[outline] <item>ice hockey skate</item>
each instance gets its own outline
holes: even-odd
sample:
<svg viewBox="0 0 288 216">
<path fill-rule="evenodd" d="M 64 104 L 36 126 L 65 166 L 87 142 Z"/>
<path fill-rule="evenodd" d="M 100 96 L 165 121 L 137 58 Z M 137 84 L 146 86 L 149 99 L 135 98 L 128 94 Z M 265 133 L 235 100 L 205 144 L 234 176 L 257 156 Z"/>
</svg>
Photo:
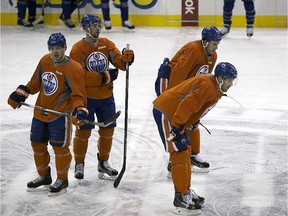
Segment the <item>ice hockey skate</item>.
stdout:
<svg viewBox="0 0 288 216">
<path fill-rule="evenodd" d="M 191 158 L 192 171 L 196 173 L 207 173 L 211 170 L 209 170 L 210 164 L 202 159 L 199 155 L 191 155 L 190 160 Z"/>
<path fill-rule="evenodd" d="M 230 25 L 226 25 L 226 23 L 224 26 L 220 31 L 222 35 L 223 36 L 227 35 L 230 31 Z"/>
<path fill-rule="evenodd" d="M 176 208 L 174 209 L 173 213 L 179 215 L 197 215 L 201 214 L 201 206 L 198 204 L 193 202 L 189 193 L 188 194 L 184 194 L 178 193 L 176 191 L 173 203 Z"/>
<path fill-rule="evenodd" d="M 36 192 L 47 191 L 52 182 L 52 180 L 50 172 L 50 166 L 49 169 L 48 173 L 44 176 L 40 176 L 32 181 L 28 182 L 27 185 L 27 192 Z M 41 187 L 42 186 L 44 187 Z"/>
<path fill-rule="evenodd" d="M 79 180 L 83 179 L 84 177 L 84 163 L 76 163 L 75 166 L 75 170 L 74 177 Z"/>
<path fill-rule="evenodd" d="M 131 23 L 128 19 L 127 21 L 123 21 L 122 24 L 123 31 L 127 31 L 134 32 L 135 28 L 136 27 L 132 24 Z"/>
<path fill-rule="evenodd" d="M 104 21 L 104 25 L 106 30 L 109 31 L 113 28 L 112 27 L 111 21 Z"/>
<path fill-rule="evenodd" d="M 205 198 L 198 195 L 197 195 L 195 191 L 191 189 L 188 190 L 188 194 L 189 194 L 191 198 L 194 203 L 201 206 L 202 209 L 205 205 L 204 206 L 205 200 Z"/>
<path fill-rule="evenodd" d="M 253 36 L 253 27 L 247 27 L 246 32 L 248 38 L 249 36 L 249 38 Z"/>
<path fill-rule="evenodd" d="M 75 25 L 72 21 L 71 19 L 65 19 L 63 14 L 61 14 L 58 20 L 58 23 L 64 25 L 70 29 L 73 30 L 75 30 Z"/>
<path fill-rule="evenodd" d="M 48 196 L 52 197 L 53 196 L 57 196 L 63 194 L 67 192 L 67 188 L 69 184 L 68 185 L 68 180 L 63 180 L 57 179 L 54 184 L 49 187 L 49 192 Z"/>
<path fill-rule="evenodd" d="M 108 161 L 100 160 L 99 157 L 99 153 L 97 154 L 98 160 L 98 177 L 99 179 L 115 181 L 116 178 L 118 174 L 118 171 L 114 169 L 109 165 Z"/>
<path fill-rule="evenodd" d="M 17 27 L 19 30 L 22 29 L 33 29 L 33 25 L 31 23 L 24 19 L 18 19 L 17 22 Z"/>
</svg>

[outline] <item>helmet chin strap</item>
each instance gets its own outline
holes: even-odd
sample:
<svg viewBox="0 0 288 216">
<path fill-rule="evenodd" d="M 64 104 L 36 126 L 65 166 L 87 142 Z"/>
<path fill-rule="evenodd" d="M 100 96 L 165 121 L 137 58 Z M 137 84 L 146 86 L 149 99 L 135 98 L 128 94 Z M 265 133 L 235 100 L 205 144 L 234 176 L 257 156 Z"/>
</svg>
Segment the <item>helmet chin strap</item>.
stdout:
<svg viewBox="0 0 288 216">
<path fill-rule="evenodd" d="M 202 39 L 201 43 L 202 41 L 202 45 L 206 54 L 209 56 L 211 56 L 211 54 L 210 54 L 206 51 L 206 47 L 208 46 L 210 42 L 207 42 L 207 46 L 206 44 L 205 46 Z"/>
<path fill-rule="evenodd" d="M 85 29 L 84 32 L 85 30 L 86 34 L 90 35 L 88 36 L 90 37 L 96 41 L 98 39 L 94 37 L 93 37 L 90 32 L 90 28 L 86 28 L 88 29 L 88 33 Z"/>
<path fill-rule="evenodd" d="M 219 83 L 218 77 L 214 77 L 216 78 L 216 82 L 218 83 L 219 89 L 221 93 L 225 93 L 226 92 L 222 91 L 222 86 L 224 82 L 223 78 L 220 84 L 220 81 Z"/>
<path fill-rule="evenodd" d="M 50 56 L 53 61 L 57 63 L 58 63 L 62 62 L 65 58 L 65 52 L 63 55 L 62 59 L 60 60 L 59 61 L 54 58 L 51 51 L 48 52 L 50 52 Z"/>
</svg>

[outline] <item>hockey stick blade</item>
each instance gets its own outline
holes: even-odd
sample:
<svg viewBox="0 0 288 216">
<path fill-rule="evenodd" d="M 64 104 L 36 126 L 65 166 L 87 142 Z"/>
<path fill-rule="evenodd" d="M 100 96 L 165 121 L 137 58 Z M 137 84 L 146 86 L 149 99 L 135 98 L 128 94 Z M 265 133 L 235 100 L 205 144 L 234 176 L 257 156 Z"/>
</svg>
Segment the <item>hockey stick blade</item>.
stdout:
<svg viewBox="0 0 288 216">
<path fill-rule="evenodd" d="M 121 170 L 119 174 L 115 180 L 113 184 L 114 188 L 117 188 L 126 170 L 126 161 L 125 164 L 124 162 Z"/>
<path fill-rule="evenodd" d="M 42 15 L 34 21 L 32 23 L 33 27 L 34 26 L 38 25 L 42 20 L 43 22 L 44 16 Z"/>
<path fill-rule="evenodd" d="M 121 112 L 122 111 L 119 111 L 117 112 L 111 117 L 107 120 L 103 122 L 94 122 L 87 120 L 82 120 L 87 124 L 95 125 L 101 127 L 106 127 L 116 122 L 117 118 L 120 116 Z"/>
</svg>

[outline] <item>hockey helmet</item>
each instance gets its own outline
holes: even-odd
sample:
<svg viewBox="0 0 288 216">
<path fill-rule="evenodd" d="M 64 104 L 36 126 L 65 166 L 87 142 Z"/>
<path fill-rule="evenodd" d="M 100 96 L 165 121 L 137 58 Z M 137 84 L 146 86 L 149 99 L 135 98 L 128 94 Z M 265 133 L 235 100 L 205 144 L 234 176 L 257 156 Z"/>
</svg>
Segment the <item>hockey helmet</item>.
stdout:
<svg viewBox="0 0 288 216">
<path fill-rule="evenodd" d="M 221 62 L 219 63 L 218 63 L 215 69 L 214 74 L 215 77 L 221 76 L 223 79 L 228 78 L 233 78 L 233 79 L 237 78 L 237 71 L 235 67 L 230 63 L 226 62 Z"/>
<path fill-rule="evenodd" d="M 222 36 L 221 32 L 214 26 L 210 26 L 212 27 L 205 27 L 202 31 L 202 40 L 205 40 L 209 42 L 212 41 L 221 41 L 222 37 Z"/>
<path fill-rule="evenodd" d="M 90 15 L 92 14 L 88 14 L 84 16 L 81 21 L 82 28 L 89 27 L 90 25 L 95 23 L 100 25 L 101 26 L 102 26 L 102 22 L 100 18 L 98 16 Z"/>
<path fill-rule="evenodd" d="M 61 46 L 66 47 L 66 40 L 63 34 L 61 33 L 52 33 L 49 38 L 47 43 L 49 47 L 52 46 Z"/>
</svg>

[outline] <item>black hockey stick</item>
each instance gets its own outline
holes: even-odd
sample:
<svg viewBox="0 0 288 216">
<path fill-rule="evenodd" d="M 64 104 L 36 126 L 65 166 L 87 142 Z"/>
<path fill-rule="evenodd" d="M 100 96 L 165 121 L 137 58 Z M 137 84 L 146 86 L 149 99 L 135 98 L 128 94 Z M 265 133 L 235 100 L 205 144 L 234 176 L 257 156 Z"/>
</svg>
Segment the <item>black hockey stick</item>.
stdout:
<svg viewBox="0 0 288 216">
<path fill-rule="evenodd" d="M 129 65 L 130 64 L 126 63 L 126 78 L 125 95 L 125 112 L 124 129 L 124 138 L 123 163 L 122 168 L 119 174 L 113 184 L 114 188 L 117 188 L 123 176 L 126 169 L 127 150 L 127 141 L 128 123 L 128 99 L 129 93 L 128 95 L 129 83 Z M 127 50 L 129 50 L 131 45 L 127 44 L 126 47 Z"/>
<path fill-rule="evenodd" d="M 79 6 L 80 2 L 81 1 L 77 0 L 77 6 L 78 20 L 78 26 L 80 27 L 81 24 L 80 19 L 80 4 Z"/>
<path fill-rule="evenodd" d="M 45 15 L 44 4 L 44 0 L 41 0 L 41 4 L 42 10 L 40 17 L 36 19 L 36 20 L 32 22 L 32 25 L 35 26 L 41 22 L 42 21 L 43 21 Z"/>
<path fill-rule="evenodd" d="M 66 117 L 70 116 L 70 113 L 63 112 L 59 112 L 54 110 L 44 108 L 40 106 L 30 104 L 22 102 L 20 102 L 20 106 L 23 105 L 28 107 L 37 109 L 43 112 L 42 113 L 42 114 L 47 116 L 49 112 L 50 113 L 60 116 L 64 116 Z M 121 112 L 122 111 L 119 111 L 112 116 L 112 117 L 107 120 L 103 122 L 94 122 L 84 119 L 84 123 L 101 127 L 106 127 L 116 122 L 116 119 L 120 116 Z"/>
</svg>

